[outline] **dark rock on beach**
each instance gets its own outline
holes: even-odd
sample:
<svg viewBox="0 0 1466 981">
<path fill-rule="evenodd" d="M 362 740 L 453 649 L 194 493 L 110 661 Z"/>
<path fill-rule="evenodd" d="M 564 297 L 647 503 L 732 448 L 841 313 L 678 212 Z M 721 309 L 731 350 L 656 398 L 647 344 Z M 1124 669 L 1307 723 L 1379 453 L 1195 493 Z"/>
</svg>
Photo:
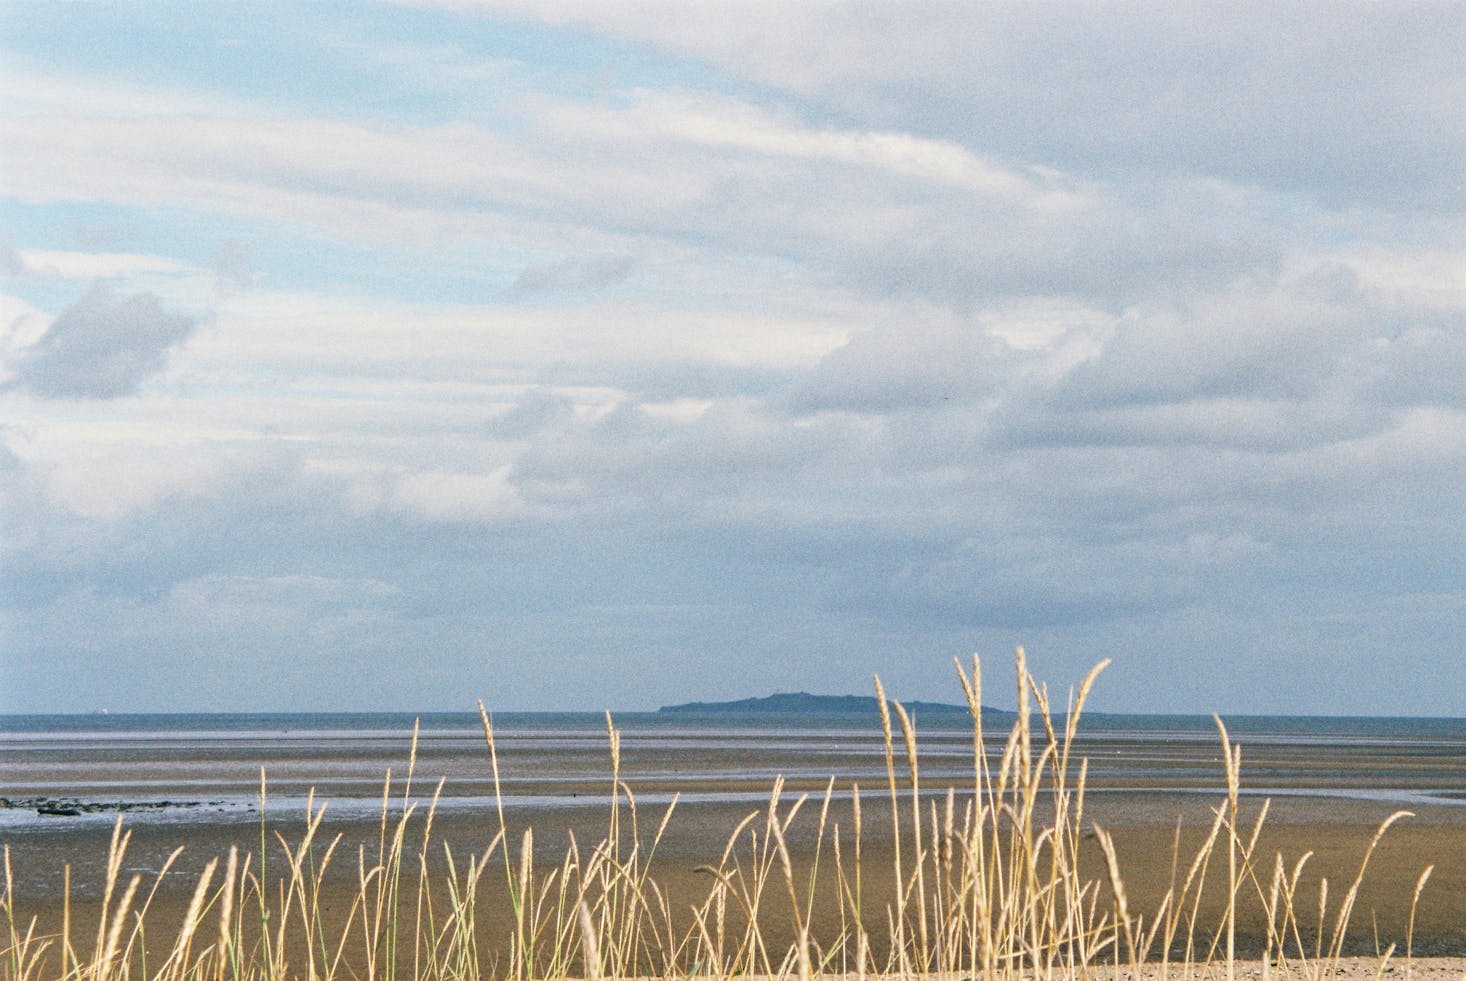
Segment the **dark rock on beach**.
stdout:
<svg viewBox="0 0 1466 981">
<path fill-rule="evenodd" d="M 43 804 L 36 807 L 37 813 L 41 815 L 70 817 L 75 816 L 79 816 L 83 812 L 76 807 L 53 804 Z"/>
<path fill-rule="evenodd" d="M 204 804 L 200 801 L 84 801 L 72 798 L 52 798 L 40 797 L 16 799 L 0 797 L 0 809 L 33 809 L 38 815 L 64 817 L 76 817 L 84 814 L 177 808 L 197 808 Z M 223 803 L 215 800 L 214 804 Z"/>
</svg>

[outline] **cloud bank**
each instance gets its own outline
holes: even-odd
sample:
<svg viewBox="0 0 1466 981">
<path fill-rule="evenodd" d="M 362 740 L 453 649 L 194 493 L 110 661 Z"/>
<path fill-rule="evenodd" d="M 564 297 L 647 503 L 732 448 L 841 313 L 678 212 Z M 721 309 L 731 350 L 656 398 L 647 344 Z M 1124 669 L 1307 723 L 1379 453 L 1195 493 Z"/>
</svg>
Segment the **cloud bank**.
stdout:
<svg viewBox="0 0 1466 981">
<path fill-rule="evenodd" d="M 7 39 L 0 341 L 5 425 L 0 430 L 0 710 L 359 708 L 626 708 L 790 689 L 861 691 L 873 672 L 912 697 L 950 697 L 950 658 L 983 651 L 1001 693 L 1008 650 L 1025 643 L 1039 672 L 1061 684 L 1105 656 L 1116 662 L 1096 704 L 1115 710 L 1459 714 L 1466 601 L 1460 578 L 1466 474 L 1466 225 L 1458 197 L 1466 101 L 1448 39 L 1466 29 L 1454 7 L 1194 10 L 755 4 L 674 16 L 657 4 L 427 3 L 300 11 L 286 38 L 239 10 L 203 27 L 152 7 L 52 25 L 73 53 L 63 58 L 32 30 Z M 213 52 L 217 71 L 168 57 L 172 49 Z"/>
</svg>

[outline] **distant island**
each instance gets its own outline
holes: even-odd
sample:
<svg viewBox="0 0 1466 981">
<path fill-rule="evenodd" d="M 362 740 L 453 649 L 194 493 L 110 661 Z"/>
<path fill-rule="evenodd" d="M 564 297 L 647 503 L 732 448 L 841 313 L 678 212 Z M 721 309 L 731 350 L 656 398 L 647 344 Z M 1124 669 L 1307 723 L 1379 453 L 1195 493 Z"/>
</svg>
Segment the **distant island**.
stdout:
<svg viewBox="0 0 1466 981">
<path fill-rule="evenodd" d="M 879 702 L 874 696 L 841 695 L 818 695 L 805 692 L 777 693 L 762 697 L 712 702 L 692 702 L 660 707 L 658 714 L 766 714 L 876 716 L 879 712 Z M 924 716 L 939 715 L 969 715 L 969 709 L 964 705 L 921 701 L 901 702 L 908 712 Z"/>
</svg>

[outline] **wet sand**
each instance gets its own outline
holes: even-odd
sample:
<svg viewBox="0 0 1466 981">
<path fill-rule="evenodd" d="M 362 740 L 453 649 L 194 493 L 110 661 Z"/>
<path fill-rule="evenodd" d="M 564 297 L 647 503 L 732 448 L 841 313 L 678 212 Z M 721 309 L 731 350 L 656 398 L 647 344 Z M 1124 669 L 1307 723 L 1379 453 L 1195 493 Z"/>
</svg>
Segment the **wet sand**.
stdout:
<svg viewBox="0 0 1466 981">
<path fill-rule="evenodd" d="M 1435 866 L 1416 913 L 1413 947 L 1416 956 L 1466 955 L 1466 807 L 1417 807 L 1415 816 L 1393 825 L 1373 855 L 1361 887 L 1346 950 L 1369 955 L 1395 941 L 1404 950 L 1412 892 L 1424 867 Z M 1331 911 L 1353 879 L 1375 830 L 1397 807 L 1373 801 L 1292 796 L 1274 801 L 1258 847 L 1266 878 L 1278 853 L 1288 867 L 1311 851 L 1298 898 L 1301 908 L 1317 910 L 1320 879 L 1328 879 Z M 1114 834 L 1131 912 L 1154 912 L 1171 881 L 1178 819 L 1183 867 L 1209 827 L 1217 797 L 1191 794 L 1113 793 L 1096 795 L 1086 804 L 1085 825 L 1097 824 Z M 71 912 L 74 935 L 95 935 L 110 830 L 72 830 L 60 825 L 7 836 L 17 911 L 22 921 L 34 915 L 42 932 L 59 931 L 64 866 L 71 865 Z M 234 847 L 258 857 L 262 847 L 258 823 L 136 824 L 123 867 L 124 877 L 139 873 L 149 889 L 168 854 L 181 844 L 185 850 L 158 888 L 149 913 L 150 923 L 177 924 L 204 863 Z M 742 817 L 760 808 L 746 803 L 702 803 L 678 806 L 656 851 L 651 871 L 675 910 L 686 910 L 707 895 L 712 881 L 696 867 L 717 863 L 729 835 Z M 560 864 L 572 834 L 584 853 L 606 834 L 607 812 L 600 808 L 511 811 L 509 834 L 517 858 L 525 826 L 534 825 L 535 862 L 541 870 Z M 852 862 L 850 803 L 833 802 L 826 837 L 816 840 L 817 800 L 812 800 L 791 827 L 790 846 L 801 875 L 807 875 L 819 844 L 825 902 L 811 927 L 817 936 L 838 930 L 838 906 L 834 899 L 832 837 L 838 830 L 844 861 Z M 329 806 L 319 841 L 341 836 L 332 873 L 324 878 L 326 916 L 343 915 L 354 892 L 358 849 L 364 849 L 369 864 L 377 852 L 380 831 L 374 822 L 332 819 Z M 889 802 L 880 794 L 863 795 L 862 876 L 869 907 L 880 911 L 894 893 Z M 443 842 L 461 858 L 485 849 L 499 829 L 497 815 L 488 810 L 440 815 L 433 826 L 433 874 L 440 874 Z M 301 820 L 271 820 L 264 845 L 269 869 L 284 869 L 285 855 L 276 833 L 295 844 L 305 829 Z M 1261 915 L 1254 897 L 1242 900 L 1238 947 L 1240 956 L 1261 952 Z M 1105 881 L 1099 845 L 1090 838 L 1082 851 L 1086 876 Z M 638 814 L 641 838 L 647 848 L 665 807 L 642 807 Z M 1217 923 L 1225 898 L 1215 887 L 1202 896 L 1201 923 Z M 490 923 L 503 880 L 502 868 L 487 878 L 484 921 Z M 408 834 L 408 850 L 415 855 L 420 845 L 421 823 Z M 1244 827 L 1262 801 L 1244 801 Z M 781 889 L 770 893 L 773 903 L 788 903 Z"/>
</svg>

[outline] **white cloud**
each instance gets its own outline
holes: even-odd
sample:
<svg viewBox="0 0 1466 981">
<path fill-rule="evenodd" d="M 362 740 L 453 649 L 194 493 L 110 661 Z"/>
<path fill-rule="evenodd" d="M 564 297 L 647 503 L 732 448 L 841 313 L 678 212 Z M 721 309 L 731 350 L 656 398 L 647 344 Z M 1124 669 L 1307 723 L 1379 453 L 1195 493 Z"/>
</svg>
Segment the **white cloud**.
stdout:
<svg viewBox="0 0 1466 981">
<path fill-rule="evenodd" d="M 1356 276 L 1359 287 L 1382 295 L 1387 299 L 1427 309 L 1454 312 L 1466 308 L 1466 251 L 1439 249 L 1375 248 L 1335 251 L 1325 259 L 1312 259 L 1309 265 L 1315 268 L 1330 259 Z"/>
<path fill-rule="evenodd" d="M 53 318 L 20 297 L 0 293 L 0 362 L 10 369 L 20 351 L 36 342 L 45 331 Z"/>
<path fill-rule="evenodd" d="M 198 273 L 198 268 L 165 257 L 126 253 L 103 253 L 29 249 L 18 252 L 26 274 L 88 279 L 117 277 L 142 273 Z"/>
<path fill-rule="evenodd" d="M 152 412 L 146 416 L 123 420 L 82 416 L 72 419 L 19 422 L 22 431 L 10 437 L 12 447 L 25 468 L 35 478 L 49 505 L 67 514 L 108 524 L 154 512 L 159 507 L 226 488 L 239 473 L 253 471 L 272 457 L 269 451 L 259 446 L 251 433 L 214 431 L 186 422 L 170 423 L 167 413 Z"/>
<path fill-rule="evenodd" d="M 534 381 L 544 372 L 569 369 L 605 371 L 661 364 L 693 364 L 786 371 L 810 366 L 845 340 L 850 327 L 835 316 L 764 315 L 733 310 L 697 310 L 614 302 L 531 308 L 444 306 L 429 308 L 383 302 L 345 301 L 322 296 L 256 293 L 223 303 L 211 328 L 195 337 L 186 354 L 186 365 L 196 372 L 274 372 L 282 368 L 308 375 L 358 375 L 510 382 Z"/>
<path fill-rule="evenodd" d="M 394 509 L 434 521 L 471 521 L 500 520 L 523 514 L 526 507 L 509 481 L 510 468 L 506 466 L 489 473 L 460 473 L 445 471 L 432 471 L 407 474 L 394 481 L 387 491 L 385 504 Z"/>
<path fill-rule="evenodd" d="M 989 334 L 1002 340 L 1011 347 L 1020 350 L 1038 350 L 1050 347 L 1068 332 L 1075 331 L 1094 333 L 1109 331 L 1117 320 L 1113 315 L 1081 303 L 1055 297 L 1021 297 L 988 306 L 978 314 L 978 322 Z"/>
<path fill-rule="evenodd" d="M 522 128 L 503 132 L 468 123 L 416 126 L 240 116 L 18 116 L 7 124 L 7 172 L 13 195 L 35 203 L 105 201 L 134 207 L 183 203 L 209 212 L 314 224 L 344 241 L 420 245 L 475 240 L 542 250 L 582 241 L 592 253 L 636 255 L 653 246 L 660 256 L 685 250 L 690 239 L 706 241 L 715 251 L 757 256 L 796 256 L 802 264 L 831 267 L 861 283 L 865 265 L 896 266 L 879 279 L 906 277 L 923 289 L 902 249 L 951 251 L 951 278 L 984 274 L 983 266 L 1004 261 L 1009 247 L 997 244 L 1021 236 L 1038 241 L 1069 230 L 1070 222 L 1104 220 L 1093 192 L 1044 169 L 1020 170 L 995 164 L 956 144 L 899 131 L 819 128 L 750 104 L 721 97 L 640 93 L 626 106 L 538 98 L 521 102 Z"/>
<path fill-rule="evenodd" d="M 5 60 L 0 63 L 0 89 L 7 93 L 6 101 L 0 105 L 0 112 L 10 119 L 30 115 L 37 116 L 79 114 L 119 118 L 134 118 L 140 115 L 190 116 L 228 111 L 241 112 L 251 108 L 247 102 L 223 98 L 216 92 L 203 92 L 185 87 L 167 87 L 109 74 L 87 74 L 67 70 L 53 59 L 38 61 L 8 51 Z"/>
<path fill-rule="evenodd" d="M 985 195 L 1058 205 L 1067 199 L 1065 192 L 1044 188 L 1046 174 L 1022 173 L 988 162 L 955 142 L 923 138 L 903 132 L 817 129 L 744 102 L 701 95 L 634 92 L 626 109 L 610 112 L 601 107 L 544 101 L 531 103 L 532 114 L 561 138 L 580 141 L 590 136 L 609 143 L 680 144 L 715 151 L 730 151 L 793 161 L 831 162 L 883 172 L 896 176 L 946 184 Z"/>
</svg>

